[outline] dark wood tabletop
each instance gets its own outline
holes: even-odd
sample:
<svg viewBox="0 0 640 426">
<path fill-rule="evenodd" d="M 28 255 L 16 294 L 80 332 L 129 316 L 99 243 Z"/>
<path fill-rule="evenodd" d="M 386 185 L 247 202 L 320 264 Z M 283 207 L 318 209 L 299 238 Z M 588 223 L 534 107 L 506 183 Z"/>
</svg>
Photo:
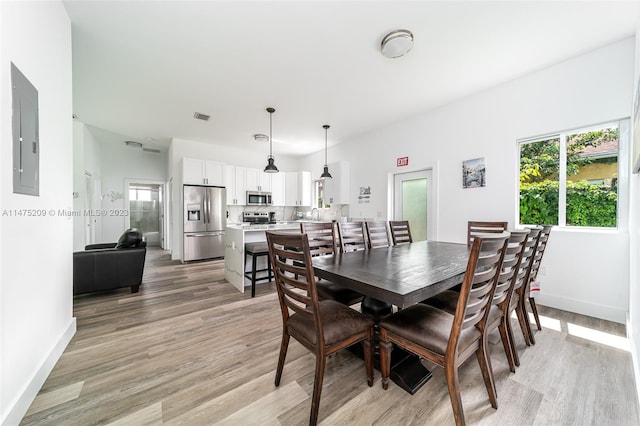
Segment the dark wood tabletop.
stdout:
<svg viewBox="0 0 640 426">
<path fill-rule="evenodd" d="M 469 249 L 466 244 L 462 244 L 428 241 L 422 241 L 403 245 L 317 257 L 313 258 L 314 271 L 317 276 L 340 284 L 366 295 L 403 308 L 415 304 L 462 282 L 469 256 Z"/>
</svg>

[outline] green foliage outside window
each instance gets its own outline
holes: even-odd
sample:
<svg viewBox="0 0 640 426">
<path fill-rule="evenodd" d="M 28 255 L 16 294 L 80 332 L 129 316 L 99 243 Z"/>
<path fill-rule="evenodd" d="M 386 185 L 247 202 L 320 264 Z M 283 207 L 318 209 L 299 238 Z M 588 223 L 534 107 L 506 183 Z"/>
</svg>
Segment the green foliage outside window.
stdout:
<svg viewBox="0 0 640 426">
<path fill-rule="evenodd" d="M 560 146 L 558 138 L 520 144 L 520 224 L 558 224 L 559 194 L 559 170 Z M 612 186 L 591 184 L 585 180 L 566 182 L 566 224 L 570 226 L 617 227 L 617 179 L 612 179 Z M 567 136 L 567 175 L 577 175 L 584 166 L 595 162 L 604 163 L 617 162 L 617 157 L 596 159 L 583 155 L 583 151 L 589 146 L 596 147 L 601 144 L 618 138 L 618 128 L 579 133 Z"/>
<path fill-rule="evenodd" d="M 567 182 L 566 205 L 566 223 L 570 226 L 616 227 L 617 209 L 617 193 L 606 187 L 598 185 L 590 185 L 584 181 L 578 182 Z M 530 184 L 521 184 L 520 193 L 520 224 L 545 224 L 558 225 L 558 188 L 559 184 L 556 180 Z"/>
</svg>

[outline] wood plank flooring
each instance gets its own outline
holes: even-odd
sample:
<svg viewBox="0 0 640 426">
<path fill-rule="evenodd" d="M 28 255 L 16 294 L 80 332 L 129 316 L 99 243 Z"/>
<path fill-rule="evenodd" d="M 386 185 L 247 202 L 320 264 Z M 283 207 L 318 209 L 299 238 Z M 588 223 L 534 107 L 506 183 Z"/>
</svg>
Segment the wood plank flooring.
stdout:
<svg viewBox="0 0 640 426">
<path fill-rule="evenodd" d="M 254 300 L 248 292 L 241 294 L 225 281 L 223 263 L 218 261 L 182 265 L 172 261 L 165 251 L 150 249 L 142 287 L 137 295 L 126 289 L 78 297 L 73 301 L 78 330 L 23 420 L 23 425 L 307 425 L 314 374 L 314 357 L 292 338 L 280 388 L 273 385 L 281 334 L 281 319 L 274 284 L 260 283 Z M 536 333 L 537 345 L 526 348 L 517 321 L 513 321 L 521 363 L 515 374 L 509 372 L 498 334 L 491 336 L 491 357 L 497 384 L 499 409 L 491 409 L 475 358 L 470 359 L 460 370 L 461 391 L 467 423 L 487 425 L 639 425 L 630 353 L 569 333 L 577 327 L 619 337 L 626 335 L 622 325 L 547 308 L 539 307 L 548 327 Z M 382 390 L 377 370 L 373 388 L 367 388 L 363 362 L 346 350 L 331 357 L 327 365 L 319 415 L 320 425 L 441 425 L 454 423 L 443 370 L 432 366 L 433 378 L 412 397 L 392 383 L 387 391 Z"/>
</svg>

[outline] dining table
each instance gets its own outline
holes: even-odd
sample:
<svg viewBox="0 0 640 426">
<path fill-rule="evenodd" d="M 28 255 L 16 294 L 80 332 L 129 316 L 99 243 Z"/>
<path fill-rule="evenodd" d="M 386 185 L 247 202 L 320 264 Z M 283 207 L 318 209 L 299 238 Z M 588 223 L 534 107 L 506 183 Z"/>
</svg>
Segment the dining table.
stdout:
<svg viewBox="0 0 640 426">
<path fill-rule="evenodd" d="M 432 241 L 420 241 L 400 245 L 314 257 L 312 261 L 315 275 L 321 279 L 326 279 L 365 295 L 361 308 L 365 313 L 367 304 L 387 303 L 401 309 L 425 300 L 462 282 L 469 258 L 470 249 L 466 244 Z M 431 377 L 431 373 L 420 361 L 417 357 L 398 348 L 393 348 L 390 379 L 412 395 Z"/>
</svg>

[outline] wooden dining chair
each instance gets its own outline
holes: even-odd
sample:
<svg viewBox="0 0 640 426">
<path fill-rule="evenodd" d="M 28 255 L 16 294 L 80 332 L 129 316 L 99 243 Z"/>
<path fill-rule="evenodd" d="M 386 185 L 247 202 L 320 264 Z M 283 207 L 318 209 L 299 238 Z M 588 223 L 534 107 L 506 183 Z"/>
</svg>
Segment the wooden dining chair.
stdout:
<svg viewBox="0 0 640 426">
<path fill-rule="evenodd" d="M 301 222 L 301 232 L 308 235 L 311 256 L 331 255 L 335 253 L 336 244 L 334 223 L 330 222 Z M 356 304 L 361 302 L 364 296 L 361 294 L 331 281 L 323 280 L 317 280 L 317 287 L 318 294 L 321 299 L 329 299 L 337 301 L 348 306 Z"/>
<path fill-rule="evenodd" d="M 338 240 L 338 245 L 342 253 L 367 249 L 365 224 L 362 222 L 337 222 Z"/>
<path fill-rule="evenodd" d="M 365 226 L 367 237 L 368 245 L 369 249 L 381 247 L 388 247 L 392 245 L 391 239 L 390 239 L 387 225 L 387 221 L 365 221 Z"/>
<path fill-rule="evenodd" d="M 489 333 L 498 328 L 509 367 L 511 372 L 515 372 L 516 365 L 516 357 L 513 336 L 510 326 L 510 314 L 509 307 L 517 282 L 525 282 L 526 270 L 521 271 L 520 267 L 522 258 L 526 248 L 527 238 L 531 231 L 526 230 L 511 230 L 508 244 L 502 264 L 487 322 L 484 333 Z M 452 314 L 456 311 L 459 293 L 448 289 L 423 302 Z"/>
<path fill-rule="evenodd" d="M 528 300 L 538 330 L 542 329 L 536 303 L 534 298 L 530 296 L 530 286 L 532 282 L 536 281 L 539 270 L 552 228 L 552 225 L 538 225 L 542 228 L 539 239 L 529 278 L 527 282 L 526 291 L 525 290 L 526 297 L 521 302 L 525 311 L 525 302 Z M 531 343 L 535 344 L 535 339 L 531 331 L 530 337 Z"/>
<path fill-rule="evenodd" d="M 414 242 L 412 240 L 412 238 L 409 223 L 408 221 L 389 221 L 389 226 L 392 238 L 393 245 L 395 245 Z"/>
<path fill-rule="evenodd" d="M 477 221 L 468 221 L 467 232 L 467 244 L 471 246 L 473 242 L 474 235 L 478 233 L 500 233 L 506 231 L 508 226 L 508 222 Z"/>
<path fill-rule="evenodd" d="M 337 351 L 360 342 L 363 344 L 365 364 L 368 385 L 373 386 L 373 320 L 358 312 L 342 304 L 332 300 L 319 300 L 311 257 L 311 251 L 307 234 L 276 233 L 267 231 L 266 235 L 274 274 L 283 323 L 283 332 L 274 386 L 279 386 L 291 336 L 316 356 L 316 366 L 309 424 L 316 425 L 317 421 L 325 367 L 327 357 Z"/>
<path fill-rule="evenodd" d="M 457 425 L 465 424 L 458 377 L 458 367 L 475 353 L 477 358 L 492 407 L 497 408 L 497 395 L 484 331 L 489 311 L 500 272 L 500 266 L 507 248 L 509 233 L 476 236 L 472 246 L 455 313 L 451 314 L 428 305 L 420 303 L 401 310 L 380 322 L 380 360 L 383 389 L 387 389 L 390 370 L 391 344 L 397 345 L 444 368 L 455 420 Z"/>
<path fill-rule="evenodd" d="M 530 227 L 525 247 L 520 267 L 520 272 L 514 287 L 514 291 L 509 304 L 509 308 L 507 313 L 509 317 L 515 312 L 522 332 L 524 341 L 527 346 L 531 346 L 531 339 L 532 333 L 525 304 L 521 301 L 528 296 L 528 288 L 527 284 L 530 278 L 531 269 L 533 264 L 542 227 Z M 517 366 L 519 366 L 519 358 L 514 344 L 514 360 Z M 513 343 L 514 341 L 510 323 L 508 323 L 508 330 Z"/>
</svg>

